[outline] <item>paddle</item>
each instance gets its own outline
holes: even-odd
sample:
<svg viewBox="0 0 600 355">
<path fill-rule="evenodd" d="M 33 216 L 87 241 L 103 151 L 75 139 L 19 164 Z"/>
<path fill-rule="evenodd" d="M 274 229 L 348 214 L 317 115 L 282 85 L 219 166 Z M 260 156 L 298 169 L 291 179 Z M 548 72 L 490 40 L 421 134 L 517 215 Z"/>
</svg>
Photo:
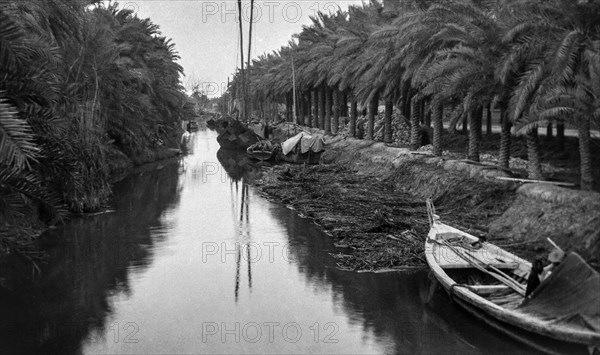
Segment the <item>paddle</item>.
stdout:
<svg viewBox="0 0 600 355">
<path fill-rule="evenodd" d="M 495 269 L 501 273 L 499 274 L 491 272 L 484 267 L 476 263 L 468 257 L 464 255 L 462 251 L 453 246 L 446 241 L 439 242 L 441 241 L 433 240 L 438 244 L 446 246 L 451 249 L 454 253 L 473 266 L 477 269 L 493 277 L 509 287 L 522 296 L 525 296 L 525 290 L 522 285 L 519 284 L 507 275 L 491 265 L 486 264 L 478 259 L 474 258 L 473 259 L 486 266 L 491 267 Z"/>
<path fill-rule="evenodd" d="M 483 261 L 478 258 L 474 255 L 467 251 L 465 251 L 466 254 L 471 257 L 475 260 L 481 263 L 490 268 L 502 276 L 515 283 L 515 285 L 518 285 L 518 287 L 522 288 L 523 286 L 517 282 L 508 275 L 493 265 L 489 264 L 487 264 Z"/>
</svg>

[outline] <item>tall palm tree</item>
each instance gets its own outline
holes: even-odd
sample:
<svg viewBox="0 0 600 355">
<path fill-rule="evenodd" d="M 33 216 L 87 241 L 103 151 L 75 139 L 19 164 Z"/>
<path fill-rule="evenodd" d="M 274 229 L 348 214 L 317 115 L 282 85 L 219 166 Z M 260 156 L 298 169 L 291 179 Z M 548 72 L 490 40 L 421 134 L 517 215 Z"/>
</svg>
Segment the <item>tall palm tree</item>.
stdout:
<svg viewBox="0 0 600 355">
<path fill-rule="evenodd" d="M 422 94 L 439 96 L 444 100 L 459 99 L 466 110 L 470 126 L 469 143 L 469 159 L 479 161 L 479 145 L 482 113 L 482 108 L 486 106 L 506 89 L 496 74 L 498 59 L 502 56 L 506 46 L 500 41 L 503 30 L 497 18 L 495 10 L 486 4 L 473 1 L 467 1 L 460 3 L 451 3 L 437 4 L 430 7 L 424 16 L 439 24 L 432 28 L 438 30 L 433 36 L 434 42 L 438 41 L 438 48 L 415 72 L 416 82 L 423 85 Z"/>
<path fill-rule="evenodd" d="M 590 125 L 592 121 L 600 123 L 600 48 L 593 50 L 586 50 L 583 55 L 585 65 L 572 82 L 553 88 L 548 92 L 539 114 L 539 118 L 522 125 L 520 129 L 530 129 L 539 123 L 545 120 L 564 118 L 577 126 L 579 134 L 579 150 L 581 162 L 581 189 L 586 190 L 593 190 L 593 184 L 592 162 L 590 146 Z"/>
<path fill-rule="evenodd" d="M 591 78 L 589 62 L 589 58 L 596 59 L 592 54 L 597 50 L 597 43 L 600 39 L 600 3 L 593 1 L 582 1 L 574 2 L 563 0 L 550 0 L 542 3 L 534 3 L 511 1 L 507 6 L 512 15 L 510 24 L 512 28 L 507 32 L 507 37 L 513 44 L 513 56 L 525 69 L 512 98 L 511 118 L 520 126 L 529 126 L 550 116 L 547 110 L 544 115 L 540 115 L 549 99 L 560 107 L 560 100 L 556 101 L 556 87 L 568 90 L 586 86 L 587 78 Z M 577 113 L 567 117 L 561 116 L 579 127 L 580 137 L 581 163 L 582 177 L 581 186 L 585 189 L 591 189 L 591 161 L 586 147 L 589 135 L 586 131 L 589 127 L 586 122 L 587 118 L 582 119 L 581 110 L 577 109 Z M 583 93 L 586 89 L 570 97 L 571 105 L 578 106 L 576 96 L 585 101 L 589 100 L 589 95 Z"/>
</svg>

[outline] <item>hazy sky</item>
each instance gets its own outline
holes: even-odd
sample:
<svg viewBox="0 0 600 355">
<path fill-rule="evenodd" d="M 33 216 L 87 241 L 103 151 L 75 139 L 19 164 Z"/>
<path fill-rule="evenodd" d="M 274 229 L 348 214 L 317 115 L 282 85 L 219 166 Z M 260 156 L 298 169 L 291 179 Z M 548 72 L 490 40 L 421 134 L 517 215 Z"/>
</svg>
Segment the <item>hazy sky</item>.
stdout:
<svg viewBox="0 0 600 355">
<path fill-rule="evenodd" d="M 137 0 L 133 1 L 121 0 L 119 3 L 121 7 L 133 9 L 141 18 L 149 17 L 154 23 L 159 25 L 163 35 L 172 38 L 181 57 L 180 63 L 184 68 L 186 76 L 182 81 L 187 88 L 194 82 L 202 83 L 209 96 L 220 96 L 221 92 L 217 87 L 223 86 L 239 64 L 240 58 L 237 12 L 237 2 L 233 0 L 223 1 L 197 0 Z M 300 1 L 285 0 L 281 1 L 255 1 L 255 9 L 252 45 L 252 57 L 256 58 L 260 54 L 278 49 L 291 39 L 292 34 L 299 32 L 304 24 L 310 24 L 309 17 L 320 10 L 324 12 L 340 7 L 345 10 L 349 4 L 361 4 L 361 0 L 333 1 L 301 0 Z M 250 16 L 250 0 L 242 0 L 244 19 L 244 57 L 247 62 L 248 28 Z"/>
</svg>

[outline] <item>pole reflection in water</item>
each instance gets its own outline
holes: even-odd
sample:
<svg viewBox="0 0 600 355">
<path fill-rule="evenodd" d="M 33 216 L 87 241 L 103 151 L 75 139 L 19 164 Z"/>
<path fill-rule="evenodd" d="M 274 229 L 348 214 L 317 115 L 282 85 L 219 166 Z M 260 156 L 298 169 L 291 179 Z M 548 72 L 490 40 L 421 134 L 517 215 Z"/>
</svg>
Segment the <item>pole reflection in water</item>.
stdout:
<svg viewBox="0 0 600 355">
<path fill-rule="evenodd" d="M 252 290 L 252 260 L 250 252 L 250 245 L 251 239 L 249 217 L 249 190 L 246 182 L 243 177 L 241 180 L 242 189 L 239 222 L 236 229 L 236 237 L 237 241 L 235 245 L 236 249 L 236 265 L 235 288 L 234 294 L 235 296 L 235 301 L 237 304 L 238 299 L 240 280 L 240 268 L 242 256 L 242 251 L 246 251 L 248 286 L 250 293 Z M 237 203 L 238 195 L 238 181 L 231 180 L 231 185 L 235 184 L 236 188 L 235 200 Z M 232 210 L 235 211 L 235 204 L 232 199 Z"/>
<path fill-rule="evenodd" d="M 317 226 L 282 206 L 266 200 L 249 183 L 258 170 L 243 153 L 218 150 L 215 132 L 201 130 L 192 134 L 195 153 L 184 157 L 180 165 L 159 164 L 160 169 L 132 176 L 117 186 L 112 207 L 117 212 L 73 221 L 69 225 L 50 233 L 46 249 L 51 256 L 40 278 L 7 289 L 0 287 L 0 354 L 39 353 L 61 354 L 244 353 L 515 353 L 529 351 L 487 328 L 450 303 L 442 293 L 426 304 L 428 290 L 427 271 L 393 274 L 360 274 L 338 270 L 329 254 L 341 252 Z"/>
</svg>

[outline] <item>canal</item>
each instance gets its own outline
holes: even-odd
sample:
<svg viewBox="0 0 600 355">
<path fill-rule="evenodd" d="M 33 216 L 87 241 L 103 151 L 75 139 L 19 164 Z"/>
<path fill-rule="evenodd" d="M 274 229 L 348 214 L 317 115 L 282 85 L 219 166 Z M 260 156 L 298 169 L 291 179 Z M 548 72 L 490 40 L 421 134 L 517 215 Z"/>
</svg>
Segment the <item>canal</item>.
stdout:
<svg viewBox="0 0 600 355">
<path fill-rule="evenodd" d="M 464 313 L 441 290 L 431 296 L 428 270 L 380 274 L 347 272 L 338 269 L 329 254 L 340 252 L 329 238 L 310 221 L 281 205 L 265 199 L 248 181 L 254 173 L 238 157 L 218 150 L 215 131 L 201 130 L 192 135 L 193 150 L 179 162 L 162 163 L 134 174 L 117 184 L 108 213 L 76 219 L 45 236 L 43 246 L 49 257 L 33 281 L 16 283 L 12 290 L 0 292 L 0 353 L 7 354 L 148 354 L 247 353 L 251 354 L 348 353 L 512 353 L 530 351 Z"/>
</svg>

